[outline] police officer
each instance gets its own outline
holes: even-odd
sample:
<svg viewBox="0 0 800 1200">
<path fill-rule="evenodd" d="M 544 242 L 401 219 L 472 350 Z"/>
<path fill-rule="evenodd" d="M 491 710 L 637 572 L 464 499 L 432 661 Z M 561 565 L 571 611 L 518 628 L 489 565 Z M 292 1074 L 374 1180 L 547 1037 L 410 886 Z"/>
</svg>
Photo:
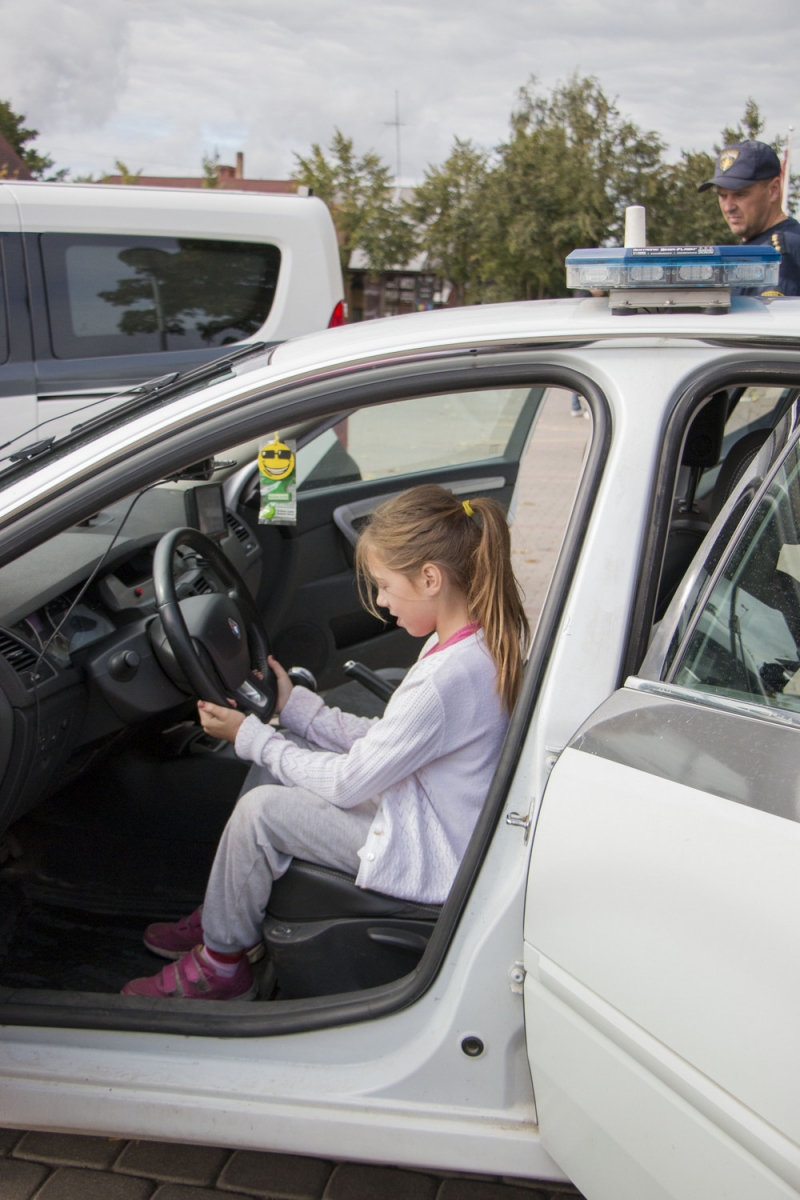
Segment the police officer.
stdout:
<svg viewBox="0 0 800 1200">
<path fill-rule="evenodd" d="M 714 178 L 697 185 L 700 192 L 716 187 L 722 213 L 731 230 L 747 245 L 772 245 L 782 254 L 778 285 L 764 289 L 754 288 L 732 289 L 737 294 L 769 296 L 800 296 L 800 223 L 782 211 L 782 187 L 780 162 L 774 150 L 763 142 L 748 140 L 726 146 L 718 157 Z"/>
</svg>

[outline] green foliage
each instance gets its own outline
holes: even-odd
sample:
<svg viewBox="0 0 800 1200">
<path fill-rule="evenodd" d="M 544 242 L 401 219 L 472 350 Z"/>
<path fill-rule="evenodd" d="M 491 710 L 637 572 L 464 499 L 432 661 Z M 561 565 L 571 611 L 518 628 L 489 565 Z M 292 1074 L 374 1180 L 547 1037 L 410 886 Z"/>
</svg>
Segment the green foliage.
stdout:
<svg viewBox="0 0 800 1200">
<path fill-rule="evenodd" d="M 683 152 L 677 162 L 664 162 L 664 143 L 657 133 L 644 130 L 623 115 L 594 78 L 575 76 L 549 93 L 541 92 L 533 79 L 520 93 L 507 141 L 498 147 L 493 162 L 470 143 L 456 140 L 449 159 L 441 168 L 429 168 L 409 210 L 422 226 L 421 240 L 431 266 L 454 284 L 462 301 L 527 299 L 566 295 L 564 259 L 573 248 L 623 243 L 625 207 L 632 204 L 646 205 L 649 244 L 723 244 L 737 241 L 722 217 L 715 192 L 698 193 L 697 184 L 714 176 L 715 158 L 707 152 Z M 765 124 L 755 100 L 749 98 L 740 124 L 723 130 L 723 144 L 761 135 Z M 778 138 L 772 143 L 780 155 L 784 146 Z"/>
<path fill-rule="evenodd" d="M 336 129 L 326 155 L 318 143 L 312 144 L 310 156 L 295 155 L 297 164 L 291 178 L 308 187 L 329 206 L 337 233 L 342 266 L 346 271 L 355 248 L 363 252 L 369 270 L 376 273 L 406 264 L 415 252 L 415 234 L 395 198 L 391 171 L 373 151 L 358 158 L 354 152 L 353 141 Z"/>
<path fill-rule="evenodd" d="M 0 133 L 11 146 L 27 166 L 34 178 L 41 179 L 53 165 L 53 159 L 48 155 L 43 155 L 25 145 L 38 137 L 38 131 L 24 127 L 25 115 L 14 112 L 9 101 L 0 100 Z M 56 179 L 64 179 L 68 171 L 63 169 L 50 178 Z"/>
<path fill-rule="evenodd" d="M 648 204 L 647 221 L 648 240 L 651 244 L 671 245 L 730 244 L 738 241 L 722 216 L 714 189 L 701 193 L 697 192 L 697 184 L 714 176 L 716 165 L 716 159 L 706 152 L 683 152 L 679 161 L 673 164 L 664 164 L 660 173 L 658 188 Z"/>
<path fill-rule="evenodd" d="M 717 156 L 725 146 L 745 140 L 764 140 L 759 137 L 765 128 L 766 122 L 762 117 L 757 103 L 752 97 L 748 97 L 742 119 L 735 127 L 727 126 L 721 132 L 722 143 L 713 147 Z M 783 142 L 781 138 L 771 143 L 777 152 L 781 151 Z"/>
<path fill-rule="evenodd" d="M 205 188 L 215 188 L 219 186 L 218 170 L 219 156 L 216 151 L 213 156 L 204 154 L 202 159 L 203 181 L 202 186 Z"/>
<path fill-rule="evenodd" d="M 120 160 L 115 160 L 115 166 L 120 177 L 122 185 L 134 185 L 138 184 L 144 168 L 140 168 L 133 173 L 124 162 Z M 100 181 L 105 182 L 109 181 L 109 176 L 104 175 Z"/>
<path fill-rule="evenodd" d="M 663 143 L 656 133 L 643 131 L 623 116 L 594 79 L 575 76 L 548 96 L 536 90 L 534 80 L 520 92 L 520 107 L 512 114 L 510 139 L 498 148 L 499 160 L 486 185 L 481 259 L 485 289 L 497 300 L 565 295 L 564 258 L 576 246 L 596 246 L 621 238 L 625 205 L 645 202 L 657 189 Z"/>
<path fill-rule="evenodd" d="M 426 252 L 428 269 L 453 283 L 458 303 L 467 303 L 481 298 L 481 275 L 480 258 L 485 192 L 488 175 L 488 156 L 467 141 L 456 138 L 450 155 L 441 167 L 428 167 L 423 184 L 415 189 L 414 200 L 407 207 L 408 216 L 419 229 L 419 247 Z"/>
</svg>

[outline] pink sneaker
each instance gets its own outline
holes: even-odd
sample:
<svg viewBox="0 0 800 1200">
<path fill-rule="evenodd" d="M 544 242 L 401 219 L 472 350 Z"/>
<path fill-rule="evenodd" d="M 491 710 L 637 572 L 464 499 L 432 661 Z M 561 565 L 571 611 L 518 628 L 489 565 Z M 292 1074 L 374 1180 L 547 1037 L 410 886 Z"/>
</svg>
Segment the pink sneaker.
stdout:
<svg viewBox="0 0 800 1200">
<path fill-rule="evenodd" d="M 189 916 L 172 923 L 154 923 L 149 925 L 144 932 L 144 946 L 158 956 L 172 960 L 177 960 L 203 942 L 202 913 L 202 905 Z M 265 948 L 263 943 L 259 943 L 246 952 L 250 963 L 258 962 L 264 955 Z"/>
<path fill-rule="evenodd" d="M 246 955 L 239 962 L 232 977 L 225 977 L 216 973 L 211 965 L 207 964 L 200 954 L 201 947 L 196 946 L 177 961 L 163 968 L 156 976 L 134 979 L 121 989 L 123 995 L 157 998 L 185 998 L 207 1000 L 252 1000 L 257 992 L 251 967 Z"/>
</svg>

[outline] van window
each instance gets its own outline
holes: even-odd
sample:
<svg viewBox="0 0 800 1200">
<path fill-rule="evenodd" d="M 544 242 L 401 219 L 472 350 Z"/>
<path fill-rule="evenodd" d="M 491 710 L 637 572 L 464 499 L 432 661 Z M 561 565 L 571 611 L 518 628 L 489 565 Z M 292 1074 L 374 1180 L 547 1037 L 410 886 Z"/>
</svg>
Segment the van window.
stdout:
<svg viewBox="0 0 800 1200">
<path fill-rule="evenodd" d="M 54 355 L 62 359 L 203 348 L 231 344 L 255 333 L 263 324 L 271 310 L 280 266 L 280 251 L 273 245 L 200 239 L 47 233 L 40 235 Z"/>
<path fill-rule="evenodd" d="M 7 308 L 5 290 L 4 268 L 2 256 L 2 250 L 0 247 L 0 363 L 4 363 L 7 359 L 9 354 L 9 342 L 7 320 Z"/>
</svg>

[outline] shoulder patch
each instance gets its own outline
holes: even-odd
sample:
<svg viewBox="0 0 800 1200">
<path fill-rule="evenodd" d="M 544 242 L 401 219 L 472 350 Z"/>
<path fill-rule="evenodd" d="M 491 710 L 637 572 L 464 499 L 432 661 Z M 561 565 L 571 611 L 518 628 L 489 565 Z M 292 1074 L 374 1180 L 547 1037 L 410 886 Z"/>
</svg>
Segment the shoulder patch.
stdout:
<svg viewBox="0 0 800 1200">
<path fill-rule="evenodd" d="M 778 231 L 772 234 L 771 239 L 773 247 L 782 254 L 786 253 L 786 246 L 782 231 Z"/>
</svg>

